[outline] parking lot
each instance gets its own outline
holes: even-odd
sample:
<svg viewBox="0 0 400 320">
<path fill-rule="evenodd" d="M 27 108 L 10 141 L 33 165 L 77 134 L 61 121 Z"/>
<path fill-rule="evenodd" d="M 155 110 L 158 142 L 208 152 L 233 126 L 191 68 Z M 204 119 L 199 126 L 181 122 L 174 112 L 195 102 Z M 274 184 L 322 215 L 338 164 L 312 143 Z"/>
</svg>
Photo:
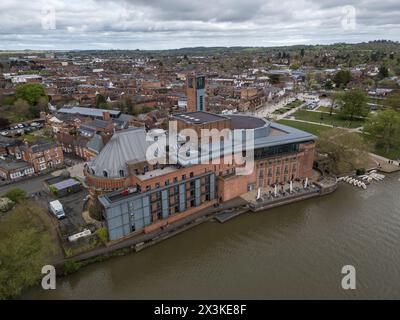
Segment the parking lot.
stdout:
<svg viewBox="0 0 400 320">
<path fill-rule="evenodd" d="M 60 231 L 63 238 L 65 238 L 70 235 L 81 231 L 82 227 L 86 226 L 86 223 L 82 216 L 82 213 L 84 209 L 85 201 L 84 201 L 88 194 L 87 190 L 85 189 L 67 196 L 58 198 L 43 191 L 38 195 L 36 197 L 37 201 L 45 208 L 49 215 L 51 215 L 53 219 L 57 219 L 49 210 L 49 202 L 55 200 L 59 200 L 63 206 L 66 218 L 58 220 L 59 226 Z"/>
<path fill-rule="evenodd" d="M 42 123 L 33 121 L 34 122 L 24 122 L 12 125 L 6 128 L 1 129 L 0 132 L 1 135 L 4 136 L 12 137 L 25 134 L 28 134 L 32 132 L 40 129 L 44 127 Z"/>
</svg>

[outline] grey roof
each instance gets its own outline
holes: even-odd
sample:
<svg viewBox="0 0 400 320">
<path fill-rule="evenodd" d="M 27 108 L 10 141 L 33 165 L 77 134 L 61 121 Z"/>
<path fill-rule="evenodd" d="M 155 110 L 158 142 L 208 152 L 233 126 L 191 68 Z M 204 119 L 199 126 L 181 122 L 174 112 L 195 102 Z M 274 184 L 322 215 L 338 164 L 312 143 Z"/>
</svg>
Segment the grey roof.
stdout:
<svg viewBox="0 0 400 320">
<path fill-rule="evenodd" d="M 32 165 L 27 162 L 23 161 L 7 161 L 0 159 L 0 167 L 8 171 L 15 170 L 20 170 L 33 167 L 32 166 Z"/>
<path fill-rule="evenodd" d="M 99 154 L 102 149 L 104 146 L 103 141 L 101 136 L 97 134 L 93 134 L 95 135 L 88 141 L 86 145 L 88 149 L 95 152 Z"/>
<path fill-rule="evenodd" d="M 136 163 L 146 161 L 146 149 L 152 143 L 146 140 L 146 133 L 144 128 L 130 128 L 116 132 L 100 153 L 90 164 L 90 168 L 94 171 L 96 176 L 103 176 L 103 172 L 106 170 L 108 174 L 108 177 L 120 177 L 120 170 L 124 170 L 126 173 L 126 163 Z"/>
<path fill-rule="evenodd" d="M 61 108 L 57 111 L 60 113 L 75 114 L 79 114 L 85 116 L 97 117 L 101 117 L 103 116 L 103 112 L 109 112 L 111 116 L 114 116 L 118 117 L 121 113 L 121 111 L 112 110 L 104 109 L 87 108 L 81 107 L 73 107 L 71 108 Z"/>
<path fill-rule="evenodd" d="M 24 144 L 22 142 L 22 141 L 15 139 L 3 136 L 0 136 L 0 147 L 7 147 L 11 146 Z"/>
<path fill-rule="evenodd" d="M 59 145 L 57 143 L 53 142 L 46 142 L 38 141 L 36 144 L 31 146 L 31 150 L 36 153 L 37 152 L 41 152 L 47 150 L 48 150 L 51 148 L 55 148 Z"/>
<path fill-rule="evenodd" d="M 56 183 L 51 186 L 53 186 L 58 190 L 60 190 L 68 188 L 76 185 L 80 185 L 81 183 L 71 178 L 70 179 L 64 180 Z"/>
<path fill-rule="evenodd" d="M 207 112 L 201 111 L 197 111 L 195 112 L 188 112 L 180 114 L 175 115 L 171 116 L 176 119 L 182 120 L 188 123 L 195 124 L 202 124 L 211 122 L 224 120 L 227 119 L 226 117 L 219 115 Z"/>
<path fill-rule="evenodd" d="M 104 120 L 99 119 L 95 119 L 91 121 L 92 122 L 81 124 L 81 126 L 79 127 L 84 128 L 93 129 L 95 130 L 99 128 L 103 128 L 103 129 L 107 127 L 111 122 L 111 120 L 106 121 Z"/>
<path fill-rule="evenodd" d="M 267 147 L 286 144 L 292 143 L 296 143 L 310 141 L 314 141 L 318 138 L 312 134 L 289 126 L 283 125 L 277 123 L 271 122 L 270 127 L 273 129 L 278 130 L 283 132 L 283 134 L 273 135 L 267 135 L 263 137 L 256 138 L 254 142 L 254 148 Z"/>
</svg>

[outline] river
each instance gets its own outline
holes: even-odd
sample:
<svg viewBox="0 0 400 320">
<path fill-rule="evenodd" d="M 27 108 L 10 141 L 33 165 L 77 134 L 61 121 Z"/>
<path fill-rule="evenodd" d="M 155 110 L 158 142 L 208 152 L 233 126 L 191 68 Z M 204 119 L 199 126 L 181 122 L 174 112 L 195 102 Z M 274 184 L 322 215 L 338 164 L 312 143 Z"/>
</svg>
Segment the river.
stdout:
<svg viewBox="0 0 400 320">
<path fill-rule="evenodd" d="M 366 191 L 342 183 L 333 194 L 262 212 L 244 214 L 226 223 L 208 222 L 142 251 L 90 265 L 67 277 L 57 279 L 57 290 L 47 291 L 35 287 L 22 296 L 27 299 L 226 299 L 248 299 L 291 298 L 298 299 L 365 298 L 376 299 L 400 297 L 400 173 L 389 175 L 382 181 L 373 183 Z M 343 290 L 341 286 L 341 270 L 344 265 L 353 265 L 356 270 L 356 290 Z"/>
</svg>

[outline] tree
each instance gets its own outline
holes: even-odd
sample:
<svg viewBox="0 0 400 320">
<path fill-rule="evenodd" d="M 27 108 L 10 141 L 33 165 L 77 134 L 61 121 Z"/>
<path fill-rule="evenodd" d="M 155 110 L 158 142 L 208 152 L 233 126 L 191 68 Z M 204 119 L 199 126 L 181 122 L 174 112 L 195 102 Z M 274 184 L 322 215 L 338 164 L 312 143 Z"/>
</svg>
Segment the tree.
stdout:
<svg viewBox="0 0 400 320">
<path fill-rule="evenodd" d="M 379 70 L 379 77 L 383 79 L 383 78 L 387 78 L 389 75 L 389 69 L 385 66 L 384 65 L 380 67 Z"/>
<path fill-rule="evenodd" d="M 0 231 L 0 299 L 12 298 L 18 296 L 24 288 L 36 284 L 42 277 L 41 270 L 44 265 L 51 264 L 56 252 L 56 247 L 49 231 L 52 226 L 50 219 L 36 203 L 32 201 L 15 206 L 11 211 L 1 218 Z"/>
<path fill-rule="evenodd" d="M 400 113 L 397 112 L 391 109 L 379 111 L 376 114 L 370 115 L 364 127 L 364 133 L 368 135 L 370 139 L 374 141 L 377 147 L 383 147 L 386 153 L 390 152 L 393 149 L 400 146 Z"/>
<path fill-rule="evenodd" d="M 338 105 L 340 106 L 342 99 L 343 92 L 335 92 L 331 98 L 330 112 L 330 116 L 332 116 L 333 112 L 333 109 Z"/>
<path fill-rule="evenodd" d="M 306 90 L 311 90 L 311 89 L 315 83 L 313 75 L 311 71 L 307 71 L 306 76 Z"/>
<path fill-rule="evenodd" d="M 99 94 L 96 97 L 96 107 L 99 108 L 105 108 L 107 107 L 107 103 L 105 97 L 103 95 Z"/>
<path fill-rule="evenodd" d="M 333 88 L 333 82 L 329 79 L 325 82 L 324 87 L 326 90 L 332 90 Z"/>
<path fill-rule="evenodd" d="M 278 74 L 270 74 L 269 77 L 272 84 L 278 84 L 280 81 L 280 75 Z"/>
<path fill-rule="evenodd" d="M 39 118 L 40 116 L 40 111 L 41 111 L 39 107 L 35 105 L 34 106 L 30 106 L 28 110 L 29 110 L 30 116 L 31 117 L 35 118 Z"/>
<path fill-rule="evenodd" d="M 0 129 L 2 129 L 9 126 L 10 125 L 10 121 L 6 118 L 0 117 Z"/>
<path fill-rule="evenodd" d="M 37 107 L 38 107 L 40 111 L 47 112 L 48 110 L 48 102 L 49 102 L 47 97 L 40 97 L 38 100 Z"/>
<path fill-rule="evenodd" d="M 30 107 L 30 106 L 27 101 L 20 98 L 21 99 L 16 100 L 14 104 L 14 109 L 16 114 L 22 115 L 26 117 L 30 117 L 31 114 L 29 109 Z"/>
<path fill-rule="evenodd" d="M 333 81 L 336 85 L 337 88 L 343 88 L 347 86 L 347 85 L 351 80 L 351 75 L 350 71 L 346 70 L 341 70 L 335 74 Z"/>
<path fill-rule="evenodd" d="M 41 97 L 43 97 L 47 98 L 47 96 L 42 85 L 37 83 L 24 83 L 26 84 L 21 84 L 16 87 L 15 96 L 18 99 L 22 99 L 28 102 L 30 106 L 36 105 Z"/>
<path fill-rule="evenodd" d="M 355 89 L 346 92 L 340 96 L 340 102 L 341 106 L 340 108 L 340 112 L 342 116 L 348 118 L 352 121 L 356 117 L 362 117 L 368 115 L 367 96 L 363 91 L 359 89 Z"/>
<path fill-rule="evenodd" d="M 395 91 L 393 91 L 387 95 L 386 99 L 383 100 L 384 105 L 387 107 L 400 111 L 400 93 Z"/>
<path fill-rule="evenodd" d="M 125 109 L 128 114 L 132 114 L 134 105 L 133 101 L 131 97 L 128 96 L 124 98 L 124 100 L 123 104 Z"/>
<path fill-rule="evenodd" d="M 317 142 L 316 149 L 320 160 L 322 159 L 326 165 L 325 169 L 332 173 L 338 174 L 351 172 L 359 168 L 365 168 L 368 164 L 368 153 L 369 147 L 364 140 L 359 134 L 346 131 L 342 129 L 336 128 L 322 132 L 320 137 Z"/>
<path fill-rule="evenodd" d="M 19 188 L 13 188 L 6 193 L 5 196 L 6 197 L 13 201 L 17 203 L 19 203 L 26 199 L 26 192 L 23 190 Z"/>
</svg>

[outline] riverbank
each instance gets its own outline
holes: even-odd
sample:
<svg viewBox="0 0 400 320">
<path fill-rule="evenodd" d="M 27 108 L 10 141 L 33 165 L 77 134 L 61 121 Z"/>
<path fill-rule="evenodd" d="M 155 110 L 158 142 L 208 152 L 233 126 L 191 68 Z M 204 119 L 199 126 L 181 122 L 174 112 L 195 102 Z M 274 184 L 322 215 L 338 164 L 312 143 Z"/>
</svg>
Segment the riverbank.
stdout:
<svg viewBox="0 0 400 320">
<path fill-rule="evenodd" d="M 250 211 L 260 211 L 304 200 L 312 197 L 324 195 L 335 191 L 337 186 L 336 179 L 326 177 L 324 178 L 320 177 L 317 181 L 310 182 L 307 188 L 300 187 L 301 183 L 296 188 L 293 194 L 280 194 L 271 201 L 269 199 L 262 202 L 256 201 L 254 196 L 255 190 L 251 191 L 240 197 L 234 199 L 228 202 L 209 207 L 185 218 L 167 225 L 150 233 L 140 234 L 116 241 L 107 243 L 106 246 L 99 247 L 83 253 L 65 259 L 61 262 L 57 264 L 57 269 L 62 273 L 66 263 L 79 263 L 79 266 L 83 266 L 115 256 L 134 251 L 136 252 L 154 245 L 177 235 L 208 221 L 213 220 L 223 223 Z"/>
<path fill-rule="evenodd" d="M 388 174 L 383 182 L 374 182 L 365 190 L 343 183 L 333 193 L 251 214 L 242 214 L 226 223 L 217 223 L 212 219 L 145 250 L 137 254 L 127 254 L 90 265 L 71 275 L 57 279 L 57 290 L 44 291 L 39 287 L 32 288 L 21 297 L 28 299 L 243 299 L 349 299 L 363 298 L 370 299 L 399 298 L 398 267 L 400 260 L 399 246 L 400 242 L 400 205 L 397 193 L 392 191 L 399 188 L 400 173 Z M 357 290 L 341 290 L 341 267 L 348 264 L 354 265 L 357 272 Z"/>
</svg>

